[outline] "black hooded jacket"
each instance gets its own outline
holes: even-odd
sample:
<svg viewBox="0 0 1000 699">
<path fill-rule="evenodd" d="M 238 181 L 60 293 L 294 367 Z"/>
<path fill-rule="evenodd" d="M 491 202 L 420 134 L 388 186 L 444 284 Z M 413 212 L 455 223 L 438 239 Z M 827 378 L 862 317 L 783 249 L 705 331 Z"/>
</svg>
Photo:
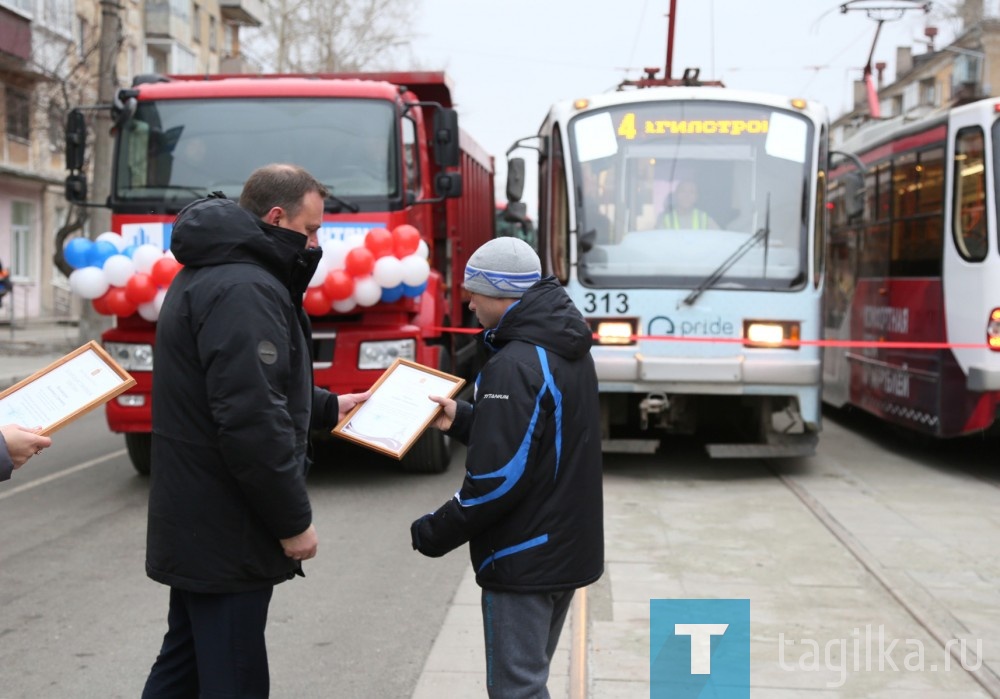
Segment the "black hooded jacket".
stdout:
<svg viewBox="0 0 1000 699">
<path fill-rule="evenodd" d="M 496 328 L 483 335 L 488 347 L 495 352 L 482 370 L 476 384 L 475 404 L 461 402 L 449 434 L 468 444 L 465 479 L 460 491 L 437 511 L 414 522 L 411 529 L 414 548 L 429 556 L 441 556 L 468 541 L 478 583 L 486 589 L 525 592 L 574 589 L 594 582 L 602 575 L 604 556 L 601 434 L 597 380 L 591 352 L 592 332 L 564 290 L 551 276 L 535 284 L 507 311 Z"/>
<path fill-rule="evenodd" d="M 310 526 L 313 517 L 306 489 L 307 445 L 310 427 L 331 427 L 337 423 L 337 397 L 313 386 L 308 321 L 300 301 L 322 253 L 306 249 L 303 234 L 267 224 L 226 198 L 196 201 L 177 216 L 170 248 L 184 267 L 170 285 L 157 323 L 152 396 L 152 457 L 148 520 L 146 571 L 152 579 L 183 590 L 211 593 L 239 592 L 270 586 L 301 572 L 301 565 L 285 556 L 279 540 L 300 534 Z"/>
</svg>

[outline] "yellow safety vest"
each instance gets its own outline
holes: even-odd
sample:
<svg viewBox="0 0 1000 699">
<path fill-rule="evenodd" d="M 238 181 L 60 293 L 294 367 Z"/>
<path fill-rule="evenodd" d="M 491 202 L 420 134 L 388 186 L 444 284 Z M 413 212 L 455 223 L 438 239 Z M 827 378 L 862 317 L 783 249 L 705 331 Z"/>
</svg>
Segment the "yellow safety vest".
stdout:
<svg viewBox="0 0 1000 699">
<path fill-rule="evenodd" d="M 696 208 L 691 210 L 691 228 L 696 229 L 709 229 L 707 213 Z M 672 210 L 664 215 L 663 227 L 670 229 L 680 229 L 681 227 L 679 218 L 676 210 Z"/>
</svg>

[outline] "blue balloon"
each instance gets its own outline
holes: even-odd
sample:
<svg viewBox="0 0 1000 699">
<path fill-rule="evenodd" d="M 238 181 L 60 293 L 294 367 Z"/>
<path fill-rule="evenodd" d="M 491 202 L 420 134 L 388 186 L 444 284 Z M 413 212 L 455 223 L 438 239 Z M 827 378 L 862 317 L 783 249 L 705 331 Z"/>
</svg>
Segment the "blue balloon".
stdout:
<svg viewBox="0 0 1000 699">
<path fill-rule="evenodd" d="M 413 286 L 403 284 L 403 293 L 406 297 L 413 298 L 419 297 L 427 288 L 427 282 L 425 281 L 419 285 Z"/>
<path fill-rule="evenodd" d="M 68 242 L 64 248 L 64 257 L 67 263 L 75 269 L 80 269 L 89 265 L 88 258 L 90 252 L 94 245 L 92 240 L 85 238 L 74 238 Z"/>
<path fill-rule="evenodd" d="M 117 247 L 113 244 L 107 241 L 95 241 L 87 255 L 87 265 L 102 268 L 104 263 L 110 256 L 118 253 Z"/>
<path fill-rule="evenodd" d="M 137 247 L 136 245 L 129 245 L 121 251 L 121 255 L 122 254 L 131 259 L 133 257 Z"/>
<path fill-rule="evenodd" d="M 391 303 L 399 300 L 404 294 L 404 284 L 399 284 L 398 286 L 390 288 L 382 288 L 381 302 L 386 303 Z"/>
</svg>

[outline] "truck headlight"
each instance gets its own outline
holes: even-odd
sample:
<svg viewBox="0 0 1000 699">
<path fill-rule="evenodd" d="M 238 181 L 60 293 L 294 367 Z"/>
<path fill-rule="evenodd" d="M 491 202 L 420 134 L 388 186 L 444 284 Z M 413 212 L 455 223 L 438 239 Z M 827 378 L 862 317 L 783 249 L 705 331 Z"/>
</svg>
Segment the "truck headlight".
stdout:
<svg viewBox="0 0 1000 699">
<path fill-rule="evenodd" d="M 104 344 L 104 348 L 113 359 L 126 371 L 153 371 L 153 347 L 149 344 L 142 344 L 109 342 Z"/>
<path fill-rule="evenodd" d="M 362 370 L 381 369 L 386 369 L 398 358 L 414 361 L 416 342 L 413 338 L 397 340 L 362 342 L 359 348 L 358 368 Z"/>
</svg>

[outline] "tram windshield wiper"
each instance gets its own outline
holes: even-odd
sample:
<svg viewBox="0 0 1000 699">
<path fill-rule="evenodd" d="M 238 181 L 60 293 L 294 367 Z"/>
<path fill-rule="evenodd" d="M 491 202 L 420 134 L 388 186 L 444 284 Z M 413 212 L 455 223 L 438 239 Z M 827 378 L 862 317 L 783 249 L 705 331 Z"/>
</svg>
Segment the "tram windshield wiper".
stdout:
<svg viewBox="0 0 1000 699">
<path fill-rule="evenodd" d="M 764 272 L 766 276 L 767 254 L 770 232 L 770 192 L 767 197 L 764 227 L 758 230 L 742 244 L 694 289 L 689 294 L 681 303 L 690 306 L 694 304 L 704 291 L 711 287 L 739 260 L 751 249 L 763 241 L 764 247 Z"/>
</svg>

